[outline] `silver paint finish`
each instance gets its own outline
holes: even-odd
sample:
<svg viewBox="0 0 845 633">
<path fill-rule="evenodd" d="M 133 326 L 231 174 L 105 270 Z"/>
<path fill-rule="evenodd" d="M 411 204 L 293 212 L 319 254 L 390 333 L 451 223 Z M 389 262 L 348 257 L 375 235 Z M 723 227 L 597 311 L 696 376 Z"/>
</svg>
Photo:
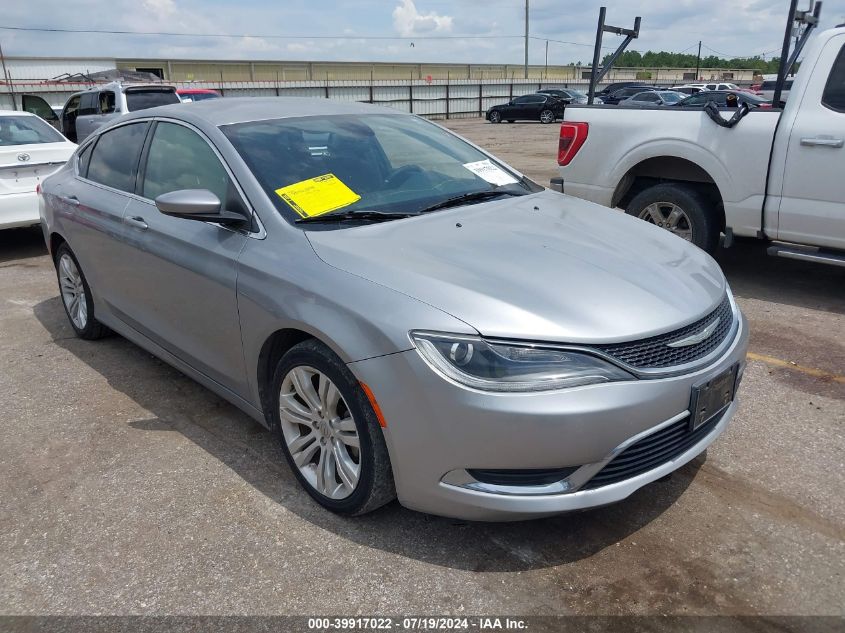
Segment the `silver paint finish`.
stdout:
<svg viewBox="0 0 845 633">
<path fill-rule="evenodd" d="M 446 472 L 467 468 L 549 468 L 600 462 L 615 446 L 687 410 L 692 383 L 714 375 L 744 357 L 748 328 L 743 322 L 729 347 L 705 366 L 683 375 L 588 386 L 540 394 L 483 394 L 444 381 L 423 362 L 407 337 L 412 329 L 579 345 L 637 339 L 668 332 L 700 319 L 719 304 L 727 286 L 714 260 L 685 241 L 629 216 L 551 192 L 457 208 L 415 218 L 335 230 L 312 230 L 284 221 L 217 126 L 224 123 L 292 116 L 384 112 L 372 106 L 315 100 L 262 98 L 221 100 L 158 108 L 121 117 L 121 124 L 139 119 L 176 121 L 200 131 L 224 163 L 259 223 L 259 232 L 238 231 L 215 224 L 164 216 L 150 200 L 83 180 L 75 174 L 75 159 L 44 182 L 44 231 L 67 239 L 90 283 L 98 319 L 264 422 L 258 370 L 262 349 L 274 332 L 294 329 L 320 339 L 340 356 L 357 378 L 369 384 L 387 419 L 385 433 L 401 503 L 431 513 L 486 519 L 535 516 L 594 504 L 602 495 L 513 501 L 440 483 Z M 627 493 L 651 479 L 649 473 L 617 489 Z M 139 217 L 148 228 L 124 221 Z M 76 196 L 78 206 L 64 201 Z"/>
</svg>

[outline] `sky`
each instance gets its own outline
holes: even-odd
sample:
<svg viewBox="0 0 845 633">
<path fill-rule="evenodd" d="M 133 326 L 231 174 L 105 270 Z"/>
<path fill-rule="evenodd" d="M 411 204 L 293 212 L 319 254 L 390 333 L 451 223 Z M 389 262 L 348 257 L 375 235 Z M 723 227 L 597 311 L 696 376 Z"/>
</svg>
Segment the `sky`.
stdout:
<svg viewBox="0 0 845 633">
<path fill-rule="evenodd" d="M 3 19 L 0 26 L 157 32 L 189 34 L 184 36 L 111 34 L 47 33 L 0 29 L 0 45 L 7 56 L 66 56 L 131 58 L 380 61 L 482 63 L 523 63 L 524 0 L 3 0 Z M 722 57 L 764 55 L 768 57 L 779 54 L 789 0 L 651 0 L 642 3 L 619 0 L 530 0 L 530 34 L 529 61 L 533 64 L 545 63 L 545 39 L 549 40 L 548 64 L 590 63 L 599 7 L 607 6 L 608 24 L 631 28 L 636 15 L 643 16 L 640 36 L 628 49 L 695 53 L 699 39 L 703 42 L 702 55 L 716 54 Z M 821 28 L 845 22 L 845 0 L 824 0 Z M 622 38 L 605 34 L 605 53 L 613 49 Z M 197 37 L 198 34 L 227 34 L 235 37 Z M 799 0 L 799 8 L 807 8 L 810 0 Z"/>
</svg>

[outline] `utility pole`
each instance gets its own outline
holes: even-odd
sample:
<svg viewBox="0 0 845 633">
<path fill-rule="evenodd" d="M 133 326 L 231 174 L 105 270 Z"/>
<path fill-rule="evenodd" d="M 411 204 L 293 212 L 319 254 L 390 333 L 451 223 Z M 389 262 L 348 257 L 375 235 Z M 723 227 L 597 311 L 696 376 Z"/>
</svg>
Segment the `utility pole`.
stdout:
<svg viewBox="0 0 845 633">
<path fill-rule="evenodd" d="M 702 43 L 703 42 L 699 41 L 698 46 L 698 52 L 697 57 L 696 68 L 695 81 L 699 80 L 700 69 L 701 53 L 701 49 Z"/>
<path fill-rule="evenodd" d="M 528 66 L 529 62 L 528 58 L 529 50 L 529 0 L 525 0 L 525 41 L 524 46 L 525 50 L 524 57 L 524 78 L 528 80 Z"/>
<path fill-rule="evenodd" d="M 545 47 L 545 63 L 544 78 L 548 80 L 548 54 L 549 40 L 546 40 Z"/>
<path fill-rule="evenodd" d="M 14 89 L 12 85 L 11 77 L 8 73 L 6 67 L 5 59 L 2 48 L 2 46 L 0 43 L 0 62 L 2 62 L 3 81 L 5 82 L 8 81 L 9 91 L 11 96 L 12 104 L 12 109 L 16 111 L 17 109 L 17 105 L 15 97 Z"/>
</svg>

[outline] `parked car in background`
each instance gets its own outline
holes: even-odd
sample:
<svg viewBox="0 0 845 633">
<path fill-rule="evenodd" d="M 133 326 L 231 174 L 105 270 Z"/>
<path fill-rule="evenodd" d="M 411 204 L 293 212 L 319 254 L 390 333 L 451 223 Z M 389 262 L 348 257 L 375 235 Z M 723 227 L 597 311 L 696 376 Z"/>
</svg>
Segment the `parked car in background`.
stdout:
<svg viewBox="0 0 845 633">
<path fill-rule="evenodd" d="M 538 90 L 536 94 L 543 94 L 553 96 L 558 98 L 567 104 L 586 104 L 588 100 L 588 95 L 580 90 L 568 88 L 564 89 L 546 89 Z"/>
<path fill-rule="evenodd" d="M 605 96 L 602 96 L 602 100 L 604 104 L 613 105 L 617 105 L 622 101 L 642 92 L 656 90 L 658 89 L 651 86 L 635 85 L 621 88 Z"/>
<path fill-rule="evenodd" d="M 111 82 L 74 94 L 67 100 L 61 115 L 61 130 L 68 139 L 74 142 L 80 142 L 100 127 L 128 113 L 158 106 L 182 102 L 173 86 L 158 84 L 126 84 L 119 82 Z"/>
<path fill-rule="evenodd" d="M 600 91 L 595 93 L 597 97 L 599 97 L 606 102 L 606 97 L 623 88 L 634 86 L 644 87 L 643 81 L 624 81 L 622 82 L 615 82 L 607 85 Z"/>
<path fill-rule="evenodd" d="M 222 96 L 218 91 L 210 89 L 194 88 L 181 88 L 176 91 L 182 102 L 194 102 L 220 98 Z"/>
<path fill-rule="evenodd" d="M 709 102 L 713 102 L 720 107 L 728 107 L 728 95 L 735 95 L 738 104 L 747 104 L 751 107 L 756 107 L 771 108 L 771 101 L 748 92 L 740 91 L 713 91 L 705 90 L 688 97 L 675 104 L 678 107 L 702 107 Z"/>
<path fill-rule="evenodd" d="M 776 79 L 763 80 L 758 94 L 764 98 L 770 101 L 774 98 L 774 94 L 776 86 Z M 781 95 L 781 100 L 785 102 L 787 99 L 793 86 L 794 78 L 787 78 L 785 80 Z"/>
<path fill-rule="evenodd" d="M 619 107 L 670 106 L 675 105 L 687 96 L 682 93 L 673 91 L 657 90 L 650 90 L 641 92 L 619 102 Z"/>
<path fill-rule="evenodd" d="M 778 256 L 845 266 L 845 197 L 842 183 L 845 172 L 845 26 L 816 33 L 807 45 L 793 88 L 797 96 L 788 100 L 783 109 L 756 107 L 727 127 L 726 121 L 739 111 L 720 113 L 675 107 L 659 111 L 614 110 L 576 106 L 567 109 L 562 127 L 558 161 L 563 192 L 612 207 L 622 207 L 629 214 L 678 234 L 711 253 L 719 247 L 721 233 L 729 245 L 734 235 L 770 241 L 769 253 Z"/>
<path fill-rule="evenodd" d="M 76 149 L 76 145 L 70 142 L 40 117 L 26 112 L 16 111 L 0 111 L 0 229 L 33 225 L 39 223 L 39 210 L 36 189 L 44 179 L 64 165 Z"/>
<path fill-rule="evenodd" d="M 671 90 L 678 92 L 681 92 L 688 95 L 692 95 L 704 90 L 703 85 L 692 85 L 688 84 L 686 85 L 672 86 Z"/>
<path fill-rule="evenodd" d="M 518 120 L 524 120 L 539 121 L 546 124 L 554 122 L 557 118 L 562 117 L 566 103 L 557 97 L 545 94 L 528 94 L 514 99 L 505 104 L 494 106 L 487 110 L 486 119 L 492 123 L 498 123 L 505 121 L 511 123 Z"/>
<path fill-rule="evenodd" d="M 717 263 L 698 248 L 662 230 L 606 208 L 548 191 L 474 145 L 420 117 L 374 106 L 325 99 L 265 98 L 209 100 L 132 114 L 98 132 L 42 188 L 44 236 L 56 266 L 62 302 L 72 328 L 83 339 L 97 339 L 110 328 L 194 378 L 271 429 L 294 476 L 317 503 L 343 515 L 363 514 L 395 499 L 414 510 L 473 520 L 523 519 L 617 502 L 690 461 L 721 435 L 735 413 L 749 330 Z"/>
</svg>

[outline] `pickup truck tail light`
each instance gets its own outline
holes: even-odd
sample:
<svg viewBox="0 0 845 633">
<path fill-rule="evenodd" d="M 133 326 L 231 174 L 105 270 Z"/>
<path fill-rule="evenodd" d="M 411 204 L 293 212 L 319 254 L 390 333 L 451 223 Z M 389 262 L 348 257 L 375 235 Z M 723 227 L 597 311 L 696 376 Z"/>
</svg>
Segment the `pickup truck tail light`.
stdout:
<svg viewBox="0 0 845 633">
<path fill-rule="evenodd" d="M 585 122 L 565 122 L 561 125 L 559 142 L 558 159 L 557 161 L 560 166 L 565 166 L 569 164 L 583 145 L 588 136 L 589 124 Z"/>
</svg>

